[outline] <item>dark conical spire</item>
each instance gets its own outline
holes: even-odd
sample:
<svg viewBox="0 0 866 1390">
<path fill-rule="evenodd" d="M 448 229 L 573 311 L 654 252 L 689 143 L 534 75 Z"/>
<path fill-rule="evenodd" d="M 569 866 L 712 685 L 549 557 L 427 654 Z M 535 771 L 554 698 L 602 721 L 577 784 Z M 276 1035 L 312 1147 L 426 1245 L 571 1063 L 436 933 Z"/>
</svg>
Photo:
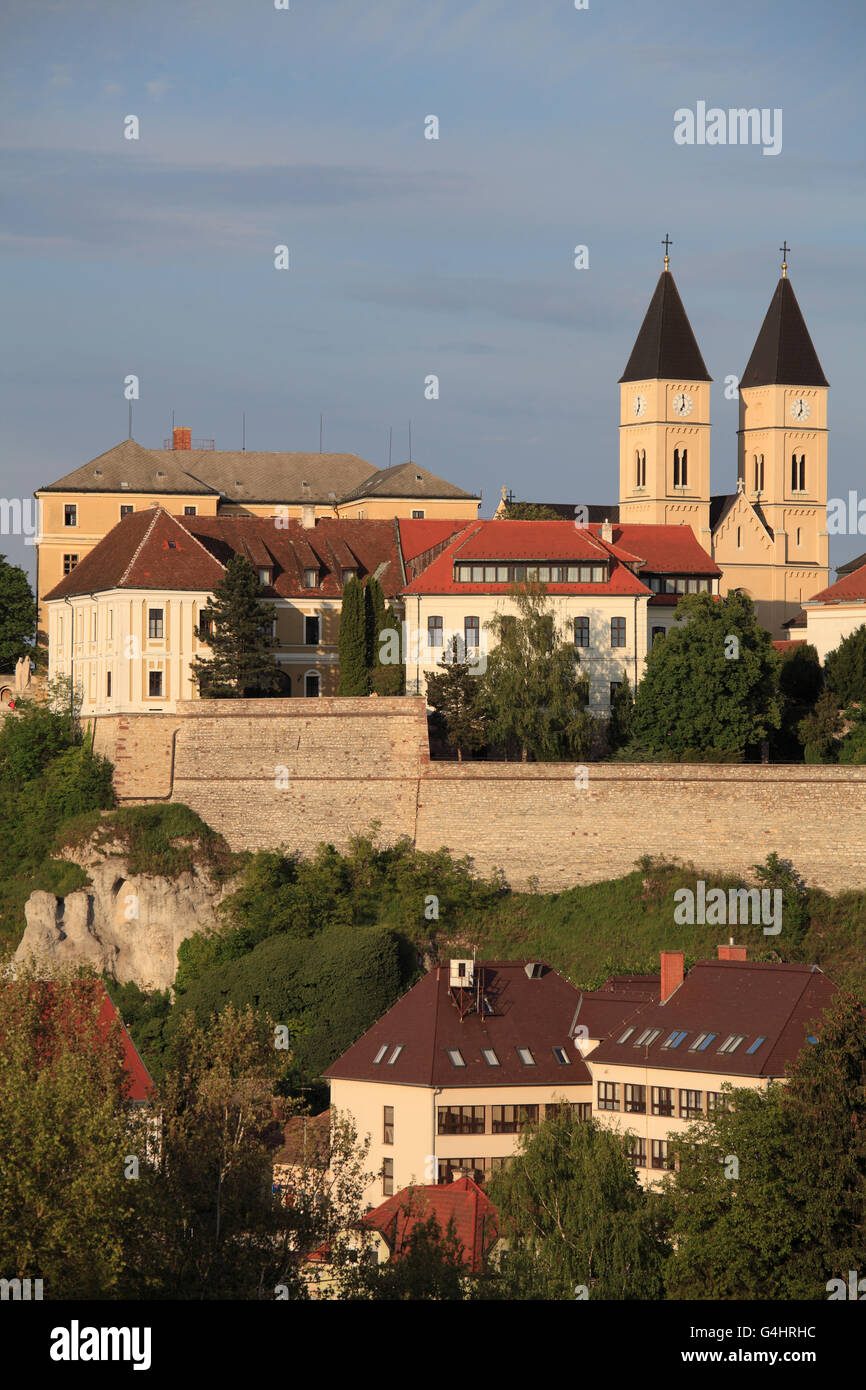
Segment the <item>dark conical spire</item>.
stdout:
<svg viewBox="0 0 866 1390">
<path fill-rule="evenodd" d="M 797 386 L 828 386 L 816 352 L 790 281 L 784 272 L 780 278 L 744 373 L 739 383 L 741 388 L 774 384 Z"/>
<path fill-rule="evenodd" d="M 656 379 L 699 381 L 711 381 L 671 273 L 667 268 L 661 274 L 620 383 Z"/>
</svg>

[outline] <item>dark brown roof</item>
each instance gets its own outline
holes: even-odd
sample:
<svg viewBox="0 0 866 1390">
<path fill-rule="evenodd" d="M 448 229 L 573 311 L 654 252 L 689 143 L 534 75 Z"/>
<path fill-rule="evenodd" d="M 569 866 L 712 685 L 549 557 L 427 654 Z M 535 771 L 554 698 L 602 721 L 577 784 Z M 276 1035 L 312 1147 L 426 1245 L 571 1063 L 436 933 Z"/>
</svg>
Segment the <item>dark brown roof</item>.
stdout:
<svg viewBox="0 0 866 1390">
<path fill-rule="evenodd" d="M 214 495 L 215 488 L 188 472 L 191 455 L 189 451 L 150 451 L 129 438 L 57 481 L 44 487 L 40 491 L 79 491 L 92 493 L 128 491 L 132 494 Z"/>
<path fill-rule="evenodd" d="M 825 387 L 829 384 L 826 380 L 790 281 L 784 275 L 779 280 L 747 365 L 739 384 L 740 388 L 772 384 L 815 386 Z"/>
<path fill-rule="evenodd" d="M 180 519 L 172 517 L 160 507 L 153 507 L 128 514 L 45 597 L 50 600 L 120 588 L 135 589 L 161 589 L 209 592 L 224 574 L 224 566 L 210 554 L 190 532 Z"/>
<path fill-rule="evenodd" d="M 672 275 L 669 271 L 662 271 L 620 383 L 656 379 L 696 381 L 711 381 Z"/>
<path fill-rule="evenodd" d="M 315 1116 L 291 1115 L 283 1130 L 283 1145 L 273 1156 L 272 1162 L 276 1166 L 308 1165 L 318 1167 L 327 1167 L 330 1154 L 330 1109 Z"/>
<path fill-rule="evenodd" d="M 741 1076 L 781 1077 L 819 1025 L 822 1013 L 832 1002 L 837 987 L 816 966 L 724 960 L 698 961 L 665 1002 L 644 1004 L 627 1023 L 635 1030 L 623 1043 L 613 1033 L 590 1054 L 591 1062 Z M 733 1053 L 719 1053 L 719 1048 L 731 1034 L 743 1034 L 745 1039 Z M 659 1028 L 659 1036 L 648 1046 L 636 1047 L 636 1040 L 646 1028 Z M 700 1033 L 716 1034 L 705 1049 L 694 1051 L 689 1049 Z M 675 1049 L 662 1046 L 676 1029 L 688 1034 Z M 751 1054 L 749 1050 L 761 1037 L 764 1041 Z"/>
<path fill-rule="evenodd" d="M 554 970 L 544 965 L 541 977 L 529 979 L 524 961 L 477 963 L 490 1011 L 472 1012 L 462 1018 L 449 986 L 449 965 L 434 967 L 324 1073 L 331 1079 L 355 1079 L 409 1085 L 460 1087 L 535 1085 L 590 1085 L 591 1077 L 569 1033 L 580 1001 L 580 992 Z M 489 1065 L 482 1056 L 482 1048 L 494 1049 L 500 1065 Z M 522 1063 L 517 1048 L 530 1048 L 535 1064 Z M 448 1049 L 458 1049 L 465 1065 L 453 1065 Z M 552 1048 L 564 1049 L 568 1064 L 559 1063 Z M 402 1049 L 393 1064 L 389 1060 L 398 1046 Z M 378 1064 L 373 1059 L 386 1048 Z"/>
</svg>

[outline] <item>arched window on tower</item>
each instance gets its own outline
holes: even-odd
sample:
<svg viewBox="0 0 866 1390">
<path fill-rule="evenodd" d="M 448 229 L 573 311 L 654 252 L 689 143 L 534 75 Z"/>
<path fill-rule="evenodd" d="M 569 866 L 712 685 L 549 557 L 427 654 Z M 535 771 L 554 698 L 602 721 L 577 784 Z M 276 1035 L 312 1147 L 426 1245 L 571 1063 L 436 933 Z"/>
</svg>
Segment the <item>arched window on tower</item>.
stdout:
<svg viewBox="0 0 866 1390">
<path fill-rule="evenodd" d="M 646 453 L 645 449 L 638 449 L 635 454 L 636 466 L 636 487 L 641 488 L 646 486 Z"/>
<path fill-rule="evenodd" d="M 741 535 L 741 527 L 737 527 L 737 547 L 738 549 L 742 548 Z"/>
<path fill-rule="evenodd" d="M 681 483 L 684 487 L 688 485 L 688 472 L 687 449 L 682 449 L 681 462 Z"/>
<path fill-rule="evenodd" d="M 793 453 L 792 458 L 791 481 L 792 491 L 806 491 L 805 472 L 805 454 L 799 454 Z"/>
<path fill-rule="evenodd" d="M 673 460 L 673 483 L 674 487 L 687 486 L 688 481 L 687 466 L 687 449 L 674 449 Z"/>
<path fill-rule="evenodd" d="M 754 454 L 754 489 L 756 492 L 764 490 L 764 454 Z"/>
</svg>

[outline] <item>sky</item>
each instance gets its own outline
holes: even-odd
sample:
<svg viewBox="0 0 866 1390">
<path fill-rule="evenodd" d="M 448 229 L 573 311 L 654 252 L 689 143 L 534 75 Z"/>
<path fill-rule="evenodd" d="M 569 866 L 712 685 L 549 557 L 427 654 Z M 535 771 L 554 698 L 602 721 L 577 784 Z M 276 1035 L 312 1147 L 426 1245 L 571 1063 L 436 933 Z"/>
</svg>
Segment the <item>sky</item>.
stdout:
<svg viewBox="0 0 866 1390">
<path fill-rule="evenodd" d="M 321 411 L 324 450 L 354 452 L 382 467 L 407 459 L 410 420 L 413 460 L 483 498 L 482 515 L 491 515 L 503 485 L 527 500 L 599 503 L 618 499 L 618 382 L 663 264 L 662 237 L 671 234 L 671 267 L 712 378 L 712 491 L 735 490 L 737 403 L 724 397 L 725 376 L 742 373 L 774 290 L 786 238 L 790 276 L 830 386 L 830 497 L 862 492 L 863 326 L 866 321 L 863 64 L 866 9 L 860 0 L 735 0 L 719 5 L 558 0 L 287 0 L 154 0 L 132 7 L 113 0 L 3 0 L 0 22 L 0 251 L 4 262 L 0 460 L 0 498 L 24 498 L 127 437 L 126 377 L 139 377 L 132 437 L 158 448 L 176 421 L 222 448 L 240 448 L 243 411 L 249 450 L 318 450 Z M 782 110 L 782 147 L 675 143 L 675 111 L 706 107 Z M 866 534 L 831 537 L 831 564 L 866 551 Z M 17 535 L 0 535 L 0 551 L 33 572 L 33 550 Z M 275 269 L 275 246 L 289 247 L 289 270 Z M 138 140 L 123 138 L 128 116 L 138 117 Z M 576 245 L 588 247 L 588 267 L 574 268 Z M 438 400 L 424 396 L 428 377 L 438 377 Z M 436 116 L 439 139 L 424 138 Z"/>
</svg>

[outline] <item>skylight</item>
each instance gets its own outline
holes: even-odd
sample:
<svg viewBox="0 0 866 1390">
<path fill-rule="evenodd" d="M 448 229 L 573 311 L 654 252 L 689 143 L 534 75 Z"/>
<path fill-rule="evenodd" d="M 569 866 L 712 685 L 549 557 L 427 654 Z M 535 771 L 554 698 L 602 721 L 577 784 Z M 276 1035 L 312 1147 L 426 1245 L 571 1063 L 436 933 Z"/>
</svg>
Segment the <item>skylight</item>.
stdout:
<svg viewBox="0 0 866 1390">
<path fill-rule="evenodd" d="M 622 1035 L 618 1040 L 618 1044 L 624 1044 L 628 1039 L 635 1031 L 634 1027 L 628 1027 Z"/>
<path fill-rule="evenodd" d="M 690 1051 L 703 1051 L 707 1048 L 717 1035 L 715 1032 L 701 1032 L 696 1038 L 689 1048 Z"/>
<path fill-rule="evenodd" d="M 484 1059 L 489 1066 L 501 1066 L 498 1056 L 492 1048 L 484 1048 L 482 1051 L 482 1055 Z"/>
<path fill-rule="evenodd" d="M 673 1049 L 679 1046 L 682 1041 L 686 1038 L 688 1030 L 674 1030 L 662 1045 L 662 1049 Z"/>
<path fill-rule="evenodd" d="M 382 1060 L 388 1050 L 389 1044 L 385 1043 L 378 1050 L 373 1060 L 375 1064 L 379 1064 Z"/>
<path fill-rule="evenodd" d="M 812 1045 L 817 1044 L 818 1038 L 812 1035 L 807 1035 L 807 1041 Z"/>
<path fill-rule="evenodd" d="M 648 1046 L 656 1040 L 662 1031 L 660 1028 L 646 1028 L 638 1037 L 634 1043 L 634 1047 L 644 1046 Z"/>
<path fill-rule="evenodd" d="M 525 1066 L 535 1066 L 535 1060 L 530 1049 L 527 1047 L 517 1047 L 518 1056 Z"/>
<path fill-rule="evenodd" d="M 456 1067 L 465 1067 L 466 1064 L 464 1059 L 460 1050 L 456 1048 L 447 1049 L 448 1055 L 452 1063 Z"/>
<path fill-rule="evenodd" d="M 554 1046 L 552 1050 L 555 1058 L 560 1065 L 570 1065 L 570 1060 L 565 1049 L 559 1046 Z"/>
<path fill-rule="evenodd" d="M 392 1065 L 396 1062 L 404 1048 L 404 1044 L 399 1044 L 394 1049 L 388 1060 L 388 1064 Z"/>
<path fill-rule="evenodd" d="M 729 1035 L 719 1047 L 718 1052 L 723 1053 L 730 1054 L 736 1051 L 745 1039 L 745 1035 Z"/>
<path fill-rule="evenodd" d="M 758 1036 L 756 1039 L 747 1050 L 747 1055 L 751 1055 L 755 1053 L 766 1040 L 766 1036 Z"/>
</svg>

